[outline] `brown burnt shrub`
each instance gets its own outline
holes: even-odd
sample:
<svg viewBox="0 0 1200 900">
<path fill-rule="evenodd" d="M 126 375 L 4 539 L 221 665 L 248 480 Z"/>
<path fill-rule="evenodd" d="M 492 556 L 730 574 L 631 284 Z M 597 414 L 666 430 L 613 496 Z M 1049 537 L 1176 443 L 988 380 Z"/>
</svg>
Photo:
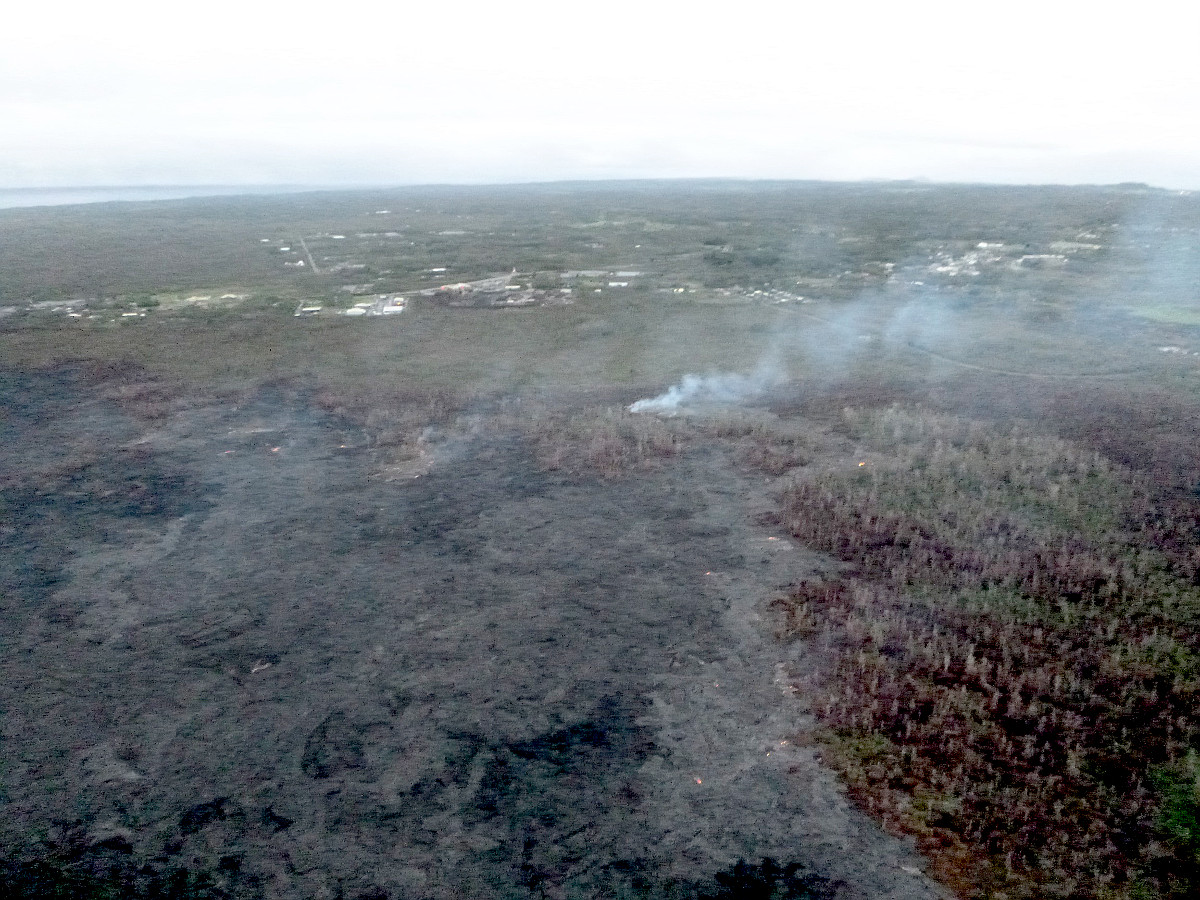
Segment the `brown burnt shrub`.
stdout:
<svg viewBox="0 0 1200 900">
<path fill-rule="evenodd" d="M 850 563 L 853 573 L 844 580 L 803 584 L 775 603 L 780 637 L 808 636 L 833 659 L 814 694 L 814 711 L 829 737 L 829 756 L 862 806 L 893 828 L 915 835 L 941 875 L 965 896 L 1054 897 L 1192 897 L 1200 888 L 1200 861 L 1191 849 L 1200 836 L 1164 824 L 1170 811 L 1158 772 L 1175 770 L 1200 744 L 1195 712 L 1200 696 L 1200 594 L 1189 576 L 1186 539 L 1163 548 L 1153 541 L 1181 529 L 1148 527 L 1145 507 L 1158 508 L 1144 480 L 1087 452 L 1020 427 L 1000 432 L 966 421 L 895 408 L 874 414 L 848 413 L 851 431 L 869 447 L 894 459 L 893 467 L 799 481 L 784 494 L 781 517 L 798 539 Z"/>
<path fill-rule="evenodd" d="M 686 424 L 653 416 L 632 414 L 618 409 L 606 408 L 581 410 L 568 413 L 542 410 L 537 414 L 524 416 L 516 420 L 531 441 L 540 464 L 546 469 L 574 474 L 597 474 L 607 479 L 650 468 L 677 455 L 686 443 Z"/>
</svg>

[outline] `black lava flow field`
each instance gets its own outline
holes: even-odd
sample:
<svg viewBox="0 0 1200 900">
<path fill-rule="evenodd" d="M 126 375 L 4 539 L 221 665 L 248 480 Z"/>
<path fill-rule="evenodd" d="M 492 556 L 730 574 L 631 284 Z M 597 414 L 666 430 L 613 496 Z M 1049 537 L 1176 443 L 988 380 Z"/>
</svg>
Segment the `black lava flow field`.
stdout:
<svg viewBox="0 0 1200 900">
<path fill-rule="evenodd" d="M 0 800 L 8 849 L 42 836 L 70 866 L 88 866 L 148 896 L 168 883 L 238 897 L 936 897 L 911 853 L 847 806 L 833 778 L 796 736 L 811 723 L 775 671 L 804 650 L 774 645 L 757 614 L 773 594 L 826 562 L 752 524 L 763 487 L 733 468 L 718 447 L 698 447 L 659 471 L 613 480 L 545 473 L 518 437 L 485 429 L 437 448 L 429 472 L 389 481 L 359 430 L 310 404 L 302 392 L 264 389 L 242 402 L 197 403 L 148 426 L 95 399 L 67 374 L 44 374 L 7 386 L 2 488 L 4 609 L 0 681 L 5 766 Z"/>
</svg>

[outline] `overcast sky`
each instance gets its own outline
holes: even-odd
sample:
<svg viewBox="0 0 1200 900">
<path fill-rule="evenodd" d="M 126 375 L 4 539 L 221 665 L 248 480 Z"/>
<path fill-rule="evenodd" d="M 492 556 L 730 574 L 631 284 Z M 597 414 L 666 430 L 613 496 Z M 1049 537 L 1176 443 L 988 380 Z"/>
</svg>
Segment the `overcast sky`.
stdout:
<svg viewBox="0 0 1200 900">
<path fill-rule="evenodd" d="M 529 2 L 286 3 L 220 0 L 177 6 L 154 2 L 63 3 L 45 0 L 7 11 L 0 49 L 0 187 L 129 184 L 231 183 L 382 184 L 701 176 L 839 179 L 885 178 L 1044 183 L 1143 181 L 1166 187 L 1200 189 L 1200 5 L 1154 1 L 1110 5 L 1068 2 L 823 2 L 730 0 L 717 4 L 614 0 L 585 4 Z"/>
</svg>

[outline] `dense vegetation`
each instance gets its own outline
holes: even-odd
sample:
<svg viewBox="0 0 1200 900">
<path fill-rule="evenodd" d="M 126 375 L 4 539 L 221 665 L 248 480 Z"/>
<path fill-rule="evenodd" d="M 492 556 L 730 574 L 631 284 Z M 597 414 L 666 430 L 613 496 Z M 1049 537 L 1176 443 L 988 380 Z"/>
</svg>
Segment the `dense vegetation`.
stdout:
<svg viewBox="0 0 1200 900">
<path fill-rule="evenodd" d="M 1104 277 L 1124 291 L 1186 287 L 1186 264 L 1196 262 L 1187 235 L 1197 227 L 1197 205 L 1169 194 L 1131 187 L 1063 188 L 743 182 L 573 184 L 466 188 L 434 187 L 0 210 L 0 304 L 108 297 L 135 300 L 172 292 L 246 290 L 259 299 L 330 296 L 349 281 L 383 291 L 407 290 L 511 270 L 542 274 L 541 287 L 557 287 L 561 271 L 632 267 L 668 285 L 716 288 L 772 285 L 850 300 L 897 266 L 941 252 L 954 257 L 986 241 L 1018 259 L 1025 254 L 1046 254 L 1054 241 L 1074 242 L 1066 252 L 1105 260 Z M 1081 274 L 1076 263 L 1064 268 L 1029 259 L 1022 286 L 1064 286 Z M 1002 299 L 1000 271 L 974 276 L 971 289 L 978 298 Z M 282 264 L 303 258 L 298 240 L 303 237 L 319 270 Z M 1138 255 L 1113 258 L 1108 248 L 1129 236 Z M 1149 262 L 1162 269 L 1152 285 L 1137 277 L 1137 265 Z"/>
<path fill-rule="evenodd" d="M 915 835 L 943 878 L 969 896 L 1060 897 L 1191 897 L 1200 889 L 1200 791 L 1196 705 L 1200 695 L 1200 569 L 1195 498 L 1180 497 L 1143 476 L 1108 462 L 1098 454 L 1020 425 L 1002 426 L 895 407 L 845 413 L 844 429 L 870 451 L 870 461 L 850 474 L 830 474 L 796 482 L 783 497 L 783 519 L 798 540 L 833 554 L 849 565 L 839 578 L 802 584 L 778 603 L 784 636 L 815 636 L 837 660 L 816 691 L 813 708 L 831 740 L 830 756 L 863 806 L 892 826 Z"/>
</svg>

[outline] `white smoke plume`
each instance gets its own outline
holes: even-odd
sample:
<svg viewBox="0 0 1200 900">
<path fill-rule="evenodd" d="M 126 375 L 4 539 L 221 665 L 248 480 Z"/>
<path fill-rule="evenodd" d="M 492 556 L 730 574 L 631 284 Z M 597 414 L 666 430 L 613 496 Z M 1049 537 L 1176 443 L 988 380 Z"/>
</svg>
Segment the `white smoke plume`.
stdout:
<svg viewBox="0 0 1200 900">
<path fill-rule="evenodd" d="M 782 380 L 782 374 L 776 365 L 760 365 L 752 374 L 718 373 L 705 375 L 687 374 L 680 381 L 658 396 L 639 400 L 627 407 L 631 413 L 673 414 L 690 408 L 732 405 L 751 399 Z"/>
</svg>

